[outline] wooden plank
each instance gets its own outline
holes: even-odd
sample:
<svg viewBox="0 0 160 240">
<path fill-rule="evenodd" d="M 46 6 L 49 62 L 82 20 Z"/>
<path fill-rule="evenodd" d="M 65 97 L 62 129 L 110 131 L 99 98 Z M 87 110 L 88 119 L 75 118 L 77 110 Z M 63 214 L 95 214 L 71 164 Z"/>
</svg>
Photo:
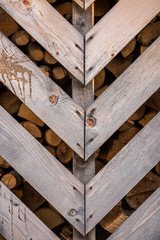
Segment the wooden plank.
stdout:
<svg viewBox="0 0 160 240">
<path fill-rule="evenodd" d="M 31 35 L 51 54 L 63 65 L 67 68 L 70 73 L 82 82 L 84 82 L 83 55 L 83 36 L 57 11 L 46 1 L 42 0 L 25 0 L 21 1 L 17 0 L 13 1 L 7 0 L 1 0 L 0 6 L 6 11 Z"/>
<path fill-rule="evenodd" d="M 95 123 L 95 127 L 86 126 L 86 142 L 85 153 L 86 159 L 108 139 L 129 117 L 160 87 L 160 36 L 127 70 L 126 70 L 117 80 L 115 80 L 106 90 L 87 110 L 87 118 L 92 119 Z"/>
<path fill-rule="evenodd" d="M 76 228 L 81 232 L 84 233 L 84 186 L 51 154 L 14 119 L 0 106 L 0 155 L 22 176 L 45 198 Z"/>
<path fill-rule="evenodd" d="M 32 239 L 37 240 L 41 239 L 46 240 L 60 240 L 45 224 L 40 221 L 36 215 L 19 200 L 1 181 L 0 183 L 0 232 L 7 240 L 20 239 Z"/>
<path fill-rule="evenodd" d="M 93 26 L 94 22 L 94 5 L 90 6 L 86 11 L 82 10 L 73 0 L 72 7 L 72 20 L 73 24 L 77 30 L 81 32 L 83 35 Z M 74 101 L 78 104 L 84 109 L 86 109 L 94 100 L 94 80 L 93 80 L 86 86 L 85 86 L 74 78 L 72 80 L 72 96 Z M 95 174 L 95 159 L 93 154 L 87 161 L 87 163 L 74 152 L 73 157 L 73 174 L 84 184 L 85 184 L 91 179 L 92 179 Z M 95 235 L 95 229 L 94 229 L 89 233 L 85 236 L 85 237 L 74 228 L 73 231 L 73 240 L 95 240 L 96 236 Z M 85 194 L 84 196 L 84 205 L 85 203 Z M 84 231 L 84 236 L 85 234 L 85 229 Z"/>
<path fill-rule="evenodd" d="M 160 5 L 159 0 L 129 0 L 131 1 L 125 0 L 121 0 L 87 33 L 86 38 L 86 48 L 85 59 L 86 67 L 85 72 L 86 80 L 86 84 L 108 63 L 126 46 L 135 35 L 141 31 L 160 10 Z"/>
<path fill-rule="evenodd" d="M 159 161 L 160 149 L 160 141 L 159 137 L 160 129 L 160 112 L 128 143 L 97 175 L 86 185 L 86 210 L 87 232 L 91 230 L 117 203 L 148 173 Z"/>
<path fill-rule="evenodd" d="M 129 240 L 135 239 L 142 240 L 158 240 L 160 236 L 160 187 L 137 209 L 115 232 L 106 240 L 120 240 L 118 239 Z"/>
<path fill-rule="evenodd" d="M 0 80 L 37 115 L 58 135 L 73 149 L 81 156 L 84 157 L 84 113 L 83 109 L 76 104 L 65 92 L 48 77 L 31 61 L 12 43 L 1 33 L 0 36 Z M 49 97 L 53 95 L 57 96 L 55 97 L 55 103 L 50 102 Z"/>
<path fill-rule="evenodd" d="M 75 1 L 79 6 L 85 10 L 87 10 L 88 7 L 92 5 L 93 2 L 94 4 L 95 0 L 75 0 Z"/>
</svg>

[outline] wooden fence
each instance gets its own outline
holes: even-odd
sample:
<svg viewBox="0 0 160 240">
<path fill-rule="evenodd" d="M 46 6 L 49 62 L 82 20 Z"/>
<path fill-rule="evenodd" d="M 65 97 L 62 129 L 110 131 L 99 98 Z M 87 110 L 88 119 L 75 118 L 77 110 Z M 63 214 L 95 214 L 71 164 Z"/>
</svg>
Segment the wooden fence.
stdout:
<svg viewBox="0 0 160 240">
<path fill-rule="evenodd" d="M 133 114 L 160 86 L 160 37 L 119 77 L 94 102 L 94 76 L 120 52 L 126 44 L 154 18 L 160 10 L 160 0 L 120 0 L 94 27 L 94 0 L 74 0 L 73 5 L 73 26 L 66 20 L 45 0 L 0 0 L 0 6 L 6 11 L 51 54 L 72 74 L 72 86 L 73 100 L 61 88 L 48 77 L 7 38 L 0 32 L 0 81 L 5 85 L 74 150 L 73 165 L 73 175 L 0 106 L 0 155 L 18 172 L 74 226 L 73 240 L 95 240 L 95 225 L 159 162 L 160 150 L 160 112 L 95 176 L 95 167 L 94 152 Z M 39 240 L 59 239 L 9 190 L 0 182 L 0 233 L 8 240 L 12 239 Z M 108 239 L 127 239 L 136 240 L 143 239 L 160 239 L 160 188 L 141 205 Z"/>
</svg>

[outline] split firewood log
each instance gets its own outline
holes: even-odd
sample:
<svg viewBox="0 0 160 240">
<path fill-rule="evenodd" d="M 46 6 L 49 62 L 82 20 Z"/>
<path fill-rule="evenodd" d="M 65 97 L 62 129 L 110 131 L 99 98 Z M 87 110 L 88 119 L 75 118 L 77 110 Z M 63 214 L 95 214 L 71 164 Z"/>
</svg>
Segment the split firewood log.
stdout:
<svg viewBox="0 0 160 240">
<path fill-rule="evenodd" d="M 46 145 L 45 147 L 55 158 L 56 156 L 56 151 L 53 147 Z"/>
<path fill-rule="evenodd" d="M 133 127 L 135 126 L 132 127 L 125 131 L 119 133 L 118 137 L 118 141 L 125 144 L 129 142 L 140 130 L 138 127 Z"/>
<path fill-rule="evenodd" d="M 156 111 L 160 111 L 160 89 L 157 91 L 147 100 L 146 105 L 152 109 Z"/>
<path fill-rule="evenodd" d="M 1 167 L 0 170 L 0 178 L 4 175 L 4 171 Z"/>
<path fill-rule="evenodd" d="M 97 159 L 96 158 L 95 166 L 96 170 L 96 174 L 106 165 L 101 161 Z"/>
<path fill-rule="evenodd" d="M 12 189 L 11 190 L 21 201 L 23 197 L 23 190 L 21 186 L 20 187 Z"/>
<path fill-rule="evenodd" d="M 119 141 L 115 139 L 110 139 L 112 140 L 107 141 L 103 146 L 101 149 L 99 156 L 99 158 L 103 159 L 106 162 L 110 161 L 125 145 L 124 143 L 120 142 Z"/>
<path fill-rule="evenodd" d="M 8 187 L 6 188 L 12 189 L 19 186 L 21 184 L 22 180 L 21 176 L 14 170 L 12 170 L 12 171 L 2 176 L 4 177 L 1 178 L 1 182 L 6 186 Z"/>
<path fill-rule="evenodd" d="M 96 76 L 94 79 L 95 86 L 94 84 L 95 91 L 96 91 L 100 88 L 101 88 L 105 81 L 106 73 L 105 74 L 105 69 L 102 69 Z"/>
<path fill-rule="evenodd" d="M 41 65 L 40 68 L 49 78 L 51 75 L 51 70 L 49 66 L 45 65 Z"/>
<path fill-rule="evenodd" d="M 128 217 L 127 213 L 124 210 L 121 206 L 121 203 L 119 203 L 101 220 L 99 224 L 106 230 L 111 233 L 112 233 L 125 221 Z"/>
<path fill-rule="evenodd" d="M 39 126 L 43 127 L 44 126 L 44 122 L 36 115 L 23 103 L 22 103 L 20 107 L 18 112 L 18 116 L 30 121 L 34 123 Z"/>
<path fill-rule="evenodd" d="M 151 111 L 145 115 L 144 118 L 142 118 L 139 122 L 140 125 L 144 127 L 157 113 L 156 111 Z"/>
<path fill-rule="evenodd" d="M 19 25 L 15 22 L 13 18 L 5 12 L 3 11 L 1 11 L 0 16 L 0 31 L 7 37 L 8 37 L 14 33 L 19 29 Z"/>
<path fill-rule="evenodd" d="M 44 223 L 48 228 L 52 229 L 64 223 L 65 220 L 64 219 L 59 213 L 55 212 L 51 209 L 46 207 L 42 207 L 44 208 L 41 208 L 35 211 L 35 215 L 40 219 L 41 219 L 42 223 L 43 221 Z"/>
<path fill-rule="evenodd" d="M 23 201 L 26 206 L 33 211 L 37 210 L 46 200 L 32 187 L 29 183 L 24 180 L 23 187 L 23 193 L 24 191 L 23 197 Z"/>
<path fill-rule="evenodd" d="M 138 110 L 131 115 L 130 119 L 134 121 L 141 119 L 144 115 L 146 109 L 145 105 L 142 105 Z"/>
<path fill-rule="evenodd" d="M 37 138 L 41 138 L 42 137 L 42 133 L 39 127 L 35 124 L 29 121 L 23 121 L 25 122 L 21 122 L 21 124 L 33 137 Z"/>
<path fill-rule="evenodd" d="M 110 10 L 110 2 L 109 1 L 105 1 L 105 5 L 104 2 L 104 0 L 97 0 L 99 1 L 95 1 L 95 9 L 94 7 L 95 11 L 94 13 L 95 17 L 101 17 L 105 14 Z"/>
<path fill-rule="evenodd" d="M 39 46 L 34 43 L 30 43 L 27 48 L 28 52 L 29 56 L 30 54 L 31 59 L 35 60 L 36 61 L 41 61 L 43 59 L 44 55 L 43 51 Z"/>
<path fill-rule="evenodd" d="M 123 71 L 129 67 L 132 62 L 133 57 L 131 54 L 129 57 L 125 58 L 119 57 L 115 57 L 111 62 L 107 64 L 106 68 L 111 72 L 113 73 L 115 77 L 116 77 L 120 76 L 123 72 Z"/>
<path fill-rule="evenodd" d="M 56 6 L 55 7 L 56 10 L 63 16 L 68 20 L 70 20 L 72 16 L 72 3 L 70 2 L 63 2 L 61 3 L 60 3 Z"/>
<path fill-rule="evenodd" d="M 158 175 L 160 175 L 160 162 L 155 166 L 155 170 Z"/>
<path fill-rule="evenodd" d="M 58 0 L 47 0 L 50 4 L 51 2 L 51 4 L 56 2 Z"/>
<path fill-rule="evenodd" d="M 134 50 L 136 46 L 136 38 L 133 38 L 121 51 L 122 56 L 125 58 L 129 56 Z"/>
<path fill-rule="evenodd" d="M 0 240 L 6 240 L 1 234 L 0 235 Z"/>
<path fill-rule="evenodd" d="M 8 164 L 5 160 L 5 159 L 0 156 L 0 167 L 3 168 L 10 168 L 11 167 L 10 164 Z"/>
<path fill-rule="evenodd" d="M 28 33 L 26 31 L 22 30 L 18 30 L 17 32 L 12 35 L 12 41 L 18 46 L 26 46 L 29 42 L 30 41 L 30 37 Z"/>
<path fill-rule="evenodd" d="M 44 59 L 44 63 L 48 64 L 53 65 L 57 63 L 57 61 L 50 53 L 45 50 Z"/>
<path fill-rule="evenodd" d="M 133 121 L 130 119 L 127 120 L 127 121 L 123 123 L 123 125 L 117 130 L 120 131 L 125 131 L 134 126 L 134 121 Z"/>
<path fill-rule="evenodd" d="M 98 97 L 109 87 L 106 85 L 102 87 L 96 91 L 95 92 L 95 96 Z"/>
<path fill-rule="evenodd" d="M 138 194 L 131 196 L 126 196 L 125 199 L 127 203 L 131 208 L 136 210 L 149 196 L 154 192 L 152 191 L 148 191 L 150 192 L 146 192 Z"/>
<path fill-rule="evenodd" d="M 66 164 L 70 162 L 72 158 L 72 150 L 65 142 L 61 142 L 58 146 L 56 153 L 57 157 L 62 163 Z"/>
<path fill-rule="evenodd" d="M 66 69 L 61 66 L 57 66 L 53 68 L 52 71 L 52 75 L 54 79 L 54 80 L 59 86 L 64 87 L 67 83 L 68 82 L 67 73 Z"/>
<path fill-rule="evenodd" d="M 45 133 L 45 140 L 47 143 L 48 144 L 53 147 L 54 147 L 58 146 L 61 142 L 61 138 L 54 132 L 50 129 L 48 129 Z"/>
<path fill-rule="evenodd" d="M 60 234 L 60 235 L 62 238 L 62 240 L 72 240 L 73 238 L 72 237 L 73 233 L 72 229 L 70 225 L 66 225 L 68 226 L 64 226 L 61 231 Z"/>
<path fill-rule="evenodd" d="M 148 45 L 154 40 L 158 37 L 160 36 L 160 21 L 152 23 L 151 23 L 146 26 L 138 35 L 137 37 L 137 41 L 143 45 Z"/>
<path fill-rule="evenodd" d="M 140 54 L 142 54 L 148 47 L 149 46 L 145 46 L 141 45 L 140 48 Z"/>
<path fill-rule="evenodd" d="M 13 114 L 17 112 L 21 104 L 21 102 L 13 93 L 8 90 L 6 91 L 1 93 L 0 96 L 0 104 L 8 113 Z"/>
</svg>

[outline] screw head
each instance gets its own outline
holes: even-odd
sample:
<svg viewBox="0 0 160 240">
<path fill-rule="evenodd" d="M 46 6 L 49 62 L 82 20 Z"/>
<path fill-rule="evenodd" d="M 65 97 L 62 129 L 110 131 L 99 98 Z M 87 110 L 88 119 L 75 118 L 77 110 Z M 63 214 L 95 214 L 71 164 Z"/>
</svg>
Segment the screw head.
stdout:
<svg viewBox="0 0 160 240">
<path fill-rule="evenodd" d="M 86 125 L 89 127 L 94 127 L 96 123 L 95 119 L 92 117 L 88 118 L 86 121 Z"/>
<path fill-rule="evenodd" d="M 71 209 L 70 212 L 70 216 L 74 217 L 77 213 L 78 212 L 74 209 Z"/>
<path fill-rule="evenodd" d="M 54 94 L 50 96 L 49 99 L 51 103 L 57 103 L 58 99 L 58 97 Z"/>
</svg>

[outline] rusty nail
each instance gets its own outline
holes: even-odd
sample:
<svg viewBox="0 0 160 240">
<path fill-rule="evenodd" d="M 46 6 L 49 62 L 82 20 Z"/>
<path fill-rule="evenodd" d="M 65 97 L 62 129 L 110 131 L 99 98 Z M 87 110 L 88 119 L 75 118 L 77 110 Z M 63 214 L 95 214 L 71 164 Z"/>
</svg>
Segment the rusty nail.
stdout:
<svg viewBox="0 0 160 240">
<path fill-rule="evenodd" d="M 112 53 L 111 56 L 114 57 L 114 53 Z"/>
<path fill-rule="evenodd" d="M 56 55 L 59 55 L 59 52 L 56 52 Z"/>
<path fill-rule="evenodd" d="M 51 103 L 57 103 L 58 99 L 58 97 L 57 96 L 53 94 L 53 95 L 50 96 L 49 99 Z"/>
<path fill-rule="evenodd" d="M 29 4 L 31 3 L 27 0 L 23 0 L 23 4 L 27 6 L 31 5 Z"/>
<path fill-rule="evenodd" d="M 77 188 L 73 186 L 73 190 L 77 190 Z"/>
<path fill-rule="evenodd" d="M 89 141 L 89 142 L 93 142 L 93 138 L 92 137 Z"/>
<path fill-rule="evenodd" d="M 94 127 L 95 125 L 95 119 L 93 118 L 88 118 L 86 121 L 86 125 L 89 127 Z"/>
<path fill-rule="evenodd" d="M 90 215 L 89 218 L 92 218 L 93 216 L 94 215 Z"/>
<path fill-rule="evenodd" d="M 78 222 L 81 220 L 77 219 L 75 220 Z"/>
<path fill-rule="evenodd" d="M 81 146 L 78 142 L 77 145 L 79 148 Z"/>
<path fill-rule="evenodd" d="M 70 211 L 70 215 L 73 217 L 76 215 L 77 211 L 75 209 L 71 209 Z"/>
<path fill-rule="evenodd" d="M 92 115 L 95 111 L 95 108 L 94 107 L 91 111 Z"/>
<path fill-rule="evenodd" d="M 92 190 L 93 188 L 94 187 L 90 186 L 89 189 Z"/>
</svg>

